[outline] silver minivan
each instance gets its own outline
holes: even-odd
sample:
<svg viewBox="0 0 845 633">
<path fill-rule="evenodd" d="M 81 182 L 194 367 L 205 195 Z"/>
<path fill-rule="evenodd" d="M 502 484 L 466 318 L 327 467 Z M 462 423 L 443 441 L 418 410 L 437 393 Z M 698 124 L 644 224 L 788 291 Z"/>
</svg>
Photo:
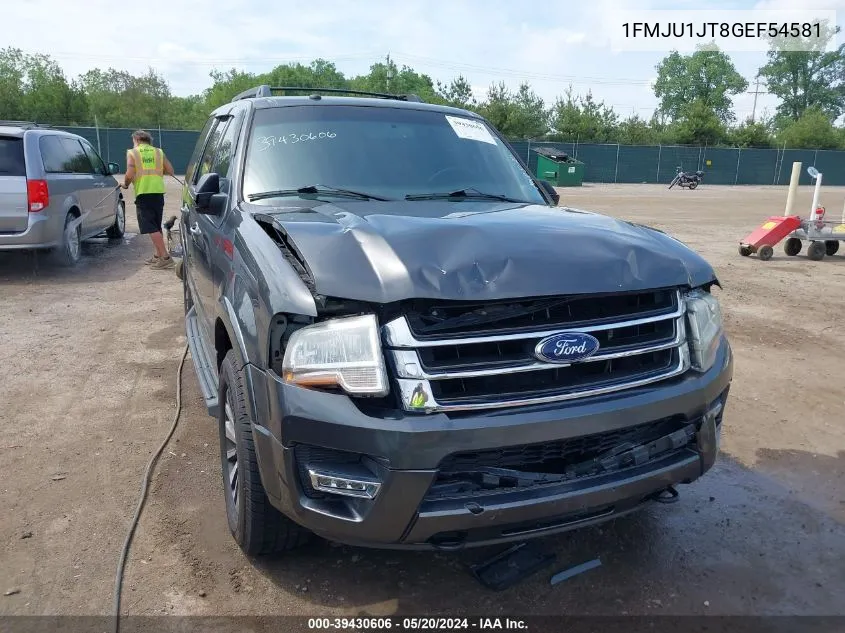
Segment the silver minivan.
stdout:
<svg viewBox="0 0 845 633">
<path fill-rule="evenodd" d="M 110 238 L 122 238 L 125 227 L 125 202 L 117 181 L 112 174 L 120 172 L 117 163 L 106 164 L 87 140 L 77 135 L 33 123 L 0 121 L 0 251 L 16 249 L 51 249 L 58 262 L 73 266 L 81 256 L 81 241 L 105 233 Z"/>
</svg>

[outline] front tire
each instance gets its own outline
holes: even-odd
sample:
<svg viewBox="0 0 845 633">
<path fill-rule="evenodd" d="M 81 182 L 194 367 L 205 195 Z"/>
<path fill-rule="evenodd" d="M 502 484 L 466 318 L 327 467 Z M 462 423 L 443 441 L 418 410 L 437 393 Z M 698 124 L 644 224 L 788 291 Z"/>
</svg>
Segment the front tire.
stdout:
<svg viewBox="0 0 845 633">
<path fill-rule="evenodd" d="M 79 261 L 81 257 L 81 219 L 72 213 L 68 213 L 65 220 L 61 242 L 54 252 L 55 258 L 58 264 L 70 267 L 76 265 Z"/>
<path fill-rule="evenodd" d="M 768 245 L 762 245 L 758 250 L 758 255 L 759 259 L 763 261 L 767 261 L 771 259 L 774 251 L 772 246 Z"/>
<path fill-rule="evenodd" d="M 818 241 L 813 241 L 808 248 L 807 255 L 809 259 L 815 261 L 819 261 L 823 259 L 826 254 L 826 247 L 824 242 Z"/>
<path fill-rule="evenodd" d="M 840 245 L 839 241 L 835 240 L 830 240 L 825 242 L 826 255 L 831 256 L 835 255 L 838 252 Z"/>
<path fill-rule="evenodd" d="M 230 532 L 245 554 L 253 556 L 292 550 L 308 540 L 309 533 L 277 510 L 270 504 L 260 477 L 246 401 L 242 373 L 236 369 L 235 354 L 230 350 L 221 364 L 219 386 L 220 411 L 218 416 L 222 473 L 227 517 Z"/>
<path fill-rule="evenodd" d="M 119 239 L 123 238 L 125 231 L 125 201 L 121 199 L 118 202 L 115 217 L 115 221 L 112 226 L 109 227 L 106 232 L 109 239 Z"/>
</svg>

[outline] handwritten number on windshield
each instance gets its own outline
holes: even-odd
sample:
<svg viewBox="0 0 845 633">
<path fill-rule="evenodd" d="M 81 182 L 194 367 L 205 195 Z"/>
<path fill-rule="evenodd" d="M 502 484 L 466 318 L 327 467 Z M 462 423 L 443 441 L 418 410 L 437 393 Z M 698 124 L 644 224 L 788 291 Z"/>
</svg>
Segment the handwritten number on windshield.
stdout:
<svg viewBox="0 0 845 633">
<path fill-rule="evenodd" d="M 280 136 L 263 136 L 256 138 L 260 144 L 259 151 L 265 151 L 270 148 L 279 145 L 291 145 L 306 142 L 319 140 L 332 139 L 336 137 L 336 133 L 329 131 L 323 131 L 319 132 L 309 132 L 301 134 L 292 133 Z"/>
</svg>

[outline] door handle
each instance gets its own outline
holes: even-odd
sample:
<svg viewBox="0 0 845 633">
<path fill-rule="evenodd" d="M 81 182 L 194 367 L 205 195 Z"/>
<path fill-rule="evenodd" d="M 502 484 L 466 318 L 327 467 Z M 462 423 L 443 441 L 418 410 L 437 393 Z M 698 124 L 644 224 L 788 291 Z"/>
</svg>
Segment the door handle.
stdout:
<svg viewBox="0 0 845 633">
<path fill-rule="evenodd" d="M 191 234 L 196 235 L 200 235 L 203 233 L 202 232 L 197 222 L 196 222 L 188 228 Z"/>
</svg>

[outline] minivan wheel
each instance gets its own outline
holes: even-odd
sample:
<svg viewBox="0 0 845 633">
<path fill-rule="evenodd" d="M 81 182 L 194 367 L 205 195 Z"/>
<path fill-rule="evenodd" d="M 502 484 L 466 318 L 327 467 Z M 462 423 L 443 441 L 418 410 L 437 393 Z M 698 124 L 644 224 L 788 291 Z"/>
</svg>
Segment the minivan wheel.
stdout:
<svg viewBox="0 0 845 633">
<path fill-rule="evenodd" d="M 219 412 L 218 416 L 221 460 L 226 511 L 229 528 L 235 540 L 244 552 L 250 556 L 267 554 L 294 549 L 307 541 L 310 535 L 307 531 L 283 515 L 270 504 L 260 477 L 249 416 L 247 410 L 242 373 L 236 369 L 235 354 L 230 350 L 221 364 L 219 386 Z"/>
<path fill-rule="evenodd" d="M 65 220 L 61 242 L 54 252 L 55 257 L 58 263 L 65 266 L 72 266 L 76 264 L 81 257 L 81 221 L 72 213 L 68 213 Z"/>
<path fill-rule="evenodd" d="M 113 239 L 119 239 L 123 237 L 125 232 L 125 200 L 119 200 L 117 206 L 115 218 L 115 222 L 106 231 L 108 238 Z"/>
</svg>

